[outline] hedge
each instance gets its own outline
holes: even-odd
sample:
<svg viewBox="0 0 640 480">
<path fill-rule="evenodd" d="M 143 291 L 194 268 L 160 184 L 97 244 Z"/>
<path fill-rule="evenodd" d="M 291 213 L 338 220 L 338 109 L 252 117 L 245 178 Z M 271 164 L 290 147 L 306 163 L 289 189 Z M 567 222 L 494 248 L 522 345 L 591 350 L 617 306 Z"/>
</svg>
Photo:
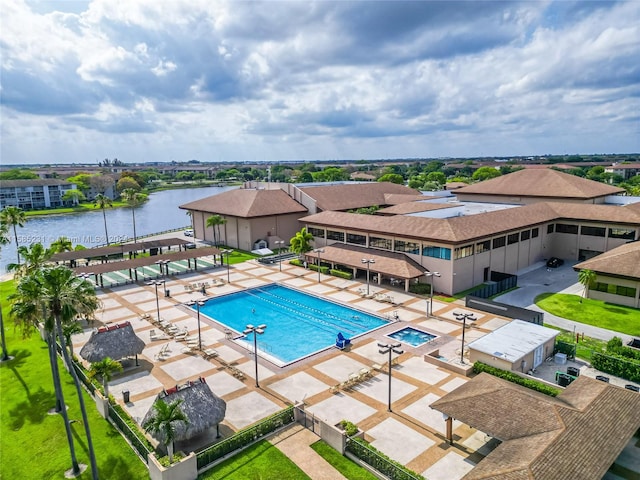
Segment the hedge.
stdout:
<svg viewBox="0 0 640 480">
<path fill-rule="evenodd" d="M 476 361 L 473 366 L 474 373 L 478 373 L 485 372 L 495 376 L 509 381 L 550 396 L 557 396 L 561 391 L 561 390 L 541 382 L 531 379 L 523 377 L 515 373 L 494 367 L 478 361 Z"/>
<path fill-rule="evenodd" d="M 603 372 L 634 382 L 640 382 L 640 362 L 632 360 L 616 353 L 610 351 L 606 353 L 593 352 L 591 362 L 594 368 Z"/>
<path fill-rule="evenodd" d="M 351 280 L 353 277 L 352 273 L 334 269 L 330 269 L 330 274 L 337 277 L 346 279 Z"/>
<path fill-rule="evenodd" d="M 347 450 L 382 474 L 394 480 L 424 480 L 423 476 L 414 472 L 403 465 L 391 459 L 372 446 L 365 440 L 355 437 L 351 437 L 347 443 Z"/>
</svg>

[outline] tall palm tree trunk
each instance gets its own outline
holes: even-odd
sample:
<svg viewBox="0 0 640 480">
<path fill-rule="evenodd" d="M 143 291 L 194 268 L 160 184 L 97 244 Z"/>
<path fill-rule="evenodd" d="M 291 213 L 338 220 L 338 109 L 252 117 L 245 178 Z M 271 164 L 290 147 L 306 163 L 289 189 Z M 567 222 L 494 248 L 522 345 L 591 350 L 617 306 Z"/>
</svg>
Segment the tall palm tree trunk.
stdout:
<svg viewBox="0 0 640 480">
<path fill-rule="evenodd" d="M 14 222 L 13 227 L 14 235 L 16 248 L 17 254 L 17 263 L 19 266 L 20 262 L 20 259 L 19 246 L 17 234 L 16 224 Z"/>
<path fill-rule="evenodd" d="M 2 351 L 2 356 L 0 360 L 1 361 L 5 361 L 9 360 L 8 349 L 7 351 L 6 343 L 5 332 L 2 313 L 2 308 L 0 303 L 0 339 Z"/>
<path fill-rule="evenodd" d="M 134 242 L 135 243 L 137 243 L 136 227 L 135 212 L 135 207 L 132 207 L 133 226 Z"/>
<path fill-rule="evenodd" d="M 85 432 L 87 439 L 87 446 L 90 459 L 93 480 L 99 480 L 98 471 L 88 418 L 84 401 L 83 392 L 80 382 L 71 359 L 70 359 L 63 332 L 61 319 L 59 314 L 55 314 L 55 323 L 58 337 L 60 341 L 63 355 L 68 366 L 76 388 L 82 416 Z"/>
<path fill-rule="evenodd" d="M 80 472 L 80 468 L 76 456 L 74 442 L 65 402 L 64 399 L 64 394 L 62 390 L 61 385 L 57 360 L 55 340 L 55 335 L 53 331 L 48 331 L 47 334 L 48 339 L 51 365 L 54 385 L 54 389 L 56 393 L 56 411 L 62 415 L 71 456 L 72 466 L 72 471 L 74 475 L 78 475 Z"/>
<path fill-rule="evenodd" d="M 109 238 L 107 229 L 107 225 L 105 208 L 104 207 L 102 208 L 103 214 L 104 223 L 106 240 L 105 244 L 108 246 L 109 244 Z"/>
</svg>

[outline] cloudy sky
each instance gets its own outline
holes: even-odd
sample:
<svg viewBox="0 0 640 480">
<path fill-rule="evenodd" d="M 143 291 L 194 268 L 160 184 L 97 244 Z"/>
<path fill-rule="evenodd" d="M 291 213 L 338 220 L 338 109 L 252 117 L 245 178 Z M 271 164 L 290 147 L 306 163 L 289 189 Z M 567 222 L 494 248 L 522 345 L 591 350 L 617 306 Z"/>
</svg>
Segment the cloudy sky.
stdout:
<svg viewBox="0 0 640 480">
<path fill-rule="evenodd" d="M 108 0 L 80 1 L 2 0 L 0 32 L 1 163 L 8 164 L 96 162 L 107 157 L 130 162 L 199 160 L 203 161 L 372 159 L 640 152 L 640 1 L 513 2 L 505 1 L 318 1 Z"/>
</svg>

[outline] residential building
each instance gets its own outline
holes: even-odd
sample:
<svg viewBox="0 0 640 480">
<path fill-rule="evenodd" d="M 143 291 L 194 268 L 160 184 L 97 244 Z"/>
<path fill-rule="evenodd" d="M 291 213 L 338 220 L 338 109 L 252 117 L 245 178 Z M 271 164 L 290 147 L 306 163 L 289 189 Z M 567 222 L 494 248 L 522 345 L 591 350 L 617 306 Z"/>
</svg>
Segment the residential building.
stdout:
<svg viewBox="0 0 640 480">
<path fill-rule="evenodd" d="M 31 179 L 29 180 L 8 180 L 0 182 L 0 209 L 10 206 L 16 206 L 24 210 L 28 210 L 61 207 L 72 202 L 65 202 L 62 198 L 66 191 L 78 188 L 75 184 L 61 180 L 55 179 Z"/>
</svg>

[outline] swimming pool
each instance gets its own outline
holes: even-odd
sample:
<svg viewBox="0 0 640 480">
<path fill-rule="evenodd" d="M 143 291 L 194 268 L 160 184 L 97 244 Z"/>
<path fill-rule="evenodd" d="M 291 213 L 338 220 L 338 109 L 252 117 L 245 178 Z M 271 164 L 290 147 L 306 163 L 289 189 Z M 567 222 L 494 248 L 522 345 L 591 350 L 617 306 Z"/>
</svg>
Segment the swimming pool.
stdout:
<svg viewBox="0 0 640 480">
<path fill-rule="evenodd" d="M 385 319 L 366 313 L 283 286 L 274 284 L 210 299 L 200 308 L 200 312 L 221 324 L 241 334 L 248 324 L 256 325 L 267 324 L 264 334 L 258 336 L 258 350 L 260 355 L 281 366 L 288 364 L 307 356 L 335 345 L 336 336 L 340 332 L 349 339 L 388 324 Z M 253 351 L 253 334 L 236 338 Z"/>
<path fill-rule="evenodd" d="M 387 336 L 394 339 L 408 344 L 414 347 L 417 347 L 427 342 L 436 338 L 436 336 L 411 327 L 406 327 L 402 329 L 392 333 Z"/>
</svg>

